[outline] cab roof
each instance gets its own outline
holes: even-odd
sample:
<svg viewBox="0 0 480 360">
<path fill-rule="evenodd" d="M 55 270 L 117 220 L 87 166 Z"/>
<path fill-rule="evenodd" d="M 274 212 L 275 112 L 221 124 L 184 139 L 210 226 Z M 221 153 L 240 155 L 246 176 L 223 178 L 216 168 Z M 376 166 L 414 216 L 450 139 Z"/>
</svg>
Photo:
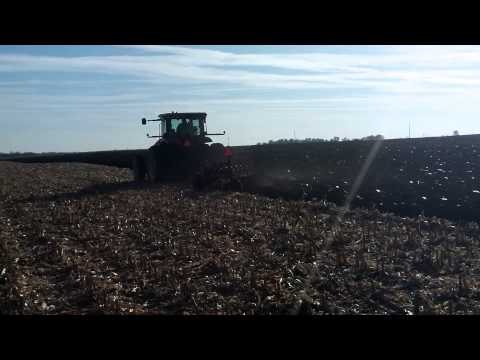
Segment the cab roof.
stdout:
<svg viewBox="0 0 480 360">
<path fill-rule="evenodd" d="M 193 113 L 194 112 L 188 113 L 182 113 L 172 112 L 170 113 L 161 114 L 160 113 L 159 118 L 166 119 L 200 119 L 205 120 L 207 115 L 207 114 L 203 112 Z"/>
</svg>

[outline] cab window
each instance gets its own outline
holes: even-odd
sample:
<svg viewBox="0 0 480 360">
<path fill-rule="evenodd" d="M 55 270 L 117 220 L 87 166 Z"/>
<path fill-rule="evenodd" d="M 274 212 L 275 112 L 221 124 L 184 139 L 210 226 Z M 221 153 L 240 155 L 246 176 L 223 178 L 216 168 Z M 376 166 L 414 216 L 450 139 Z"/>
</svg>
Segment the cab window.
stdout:
<svg viewBox="0 0 480 360">
<path fill-rule="evenodd" d="M 177 131 L 178 126 L 182 123 L 182 120 L 180 119 L 171 119 L 171 126 L 172 132 L 176 133 Z"/>
<path fill-rule="evenodd" d="M 200 133 L 200 120 L 196 119 L 194 119 L 193 121 L 192 119 L 192 124 L 194 132 L 193 131 L 194 135 L 199 135 Z"/>
</svg>

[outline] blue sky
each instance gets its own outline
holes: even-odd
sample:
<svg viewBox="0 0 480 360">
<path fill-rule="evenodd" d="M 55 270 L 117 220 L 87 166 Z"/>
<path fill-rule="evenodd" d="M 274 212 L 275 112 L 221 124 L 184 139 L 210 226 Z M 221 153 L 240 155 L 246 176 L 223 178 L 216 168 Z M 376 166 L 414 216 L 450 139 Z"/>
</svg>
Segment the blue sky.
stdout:
<svg viewBox="0 0 480 360">
<path fill-rule="evenodd" d="M 75 151 L 144 148 L 151 144 L 140 124 L 141 117 L 152 118 L 163 112 L 178 111 L 207 111 L 210 131 L 226 130 L 228 135 L 217 140 L 234 145 L 253 144 L 279 138 L 292 138 L 295 130 L 297 138 L 317 137 L 322 138 L 342 137 L 355 138 L 381 133 L 388 138 L 408 136 L 408 123 L 412 123 L 413 136 L 447 135 L 458 129 L 461 134 L 479 133 L 480 97 L 480 46 L 197 46 L 0 46 L 0 152 L 19 151 Z"/>
</svg>

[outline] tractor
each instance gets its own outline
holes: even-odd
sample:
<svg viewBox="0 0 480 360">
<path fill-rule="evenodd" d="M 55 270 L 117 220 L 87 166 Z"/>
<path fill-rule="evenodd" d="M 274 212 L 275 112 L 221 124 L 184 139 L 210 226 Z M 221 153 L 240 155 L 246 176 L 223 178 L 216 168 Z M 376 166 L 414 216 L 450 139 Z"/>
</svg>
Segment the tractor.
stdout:
<svg viewBox="0 0 480 360">
<path fill-rule="evenodd" d="M 234 178 L 231 162 L 232 151 L 230 147 L 225 147 L 220 143 L 214 143 L 209 136 L 218 136 L 225 135 L 225 131 L 221 133 L 207 133 L 206 126 L 207 113 L 181 113 L 173 112 L 159 115 L 157 119 L 148 120 L 143 117 L 141 125 L 146 125 L 150 122 L 159 122 L 159 135 L 152 136 L 147 133 L 147 138 L 158 138 L 155 144 L 146 151 L 135 155 L 133 159 L 132 168 L 135 182 L 147 181 L 151 182 L 166 181 L 191 180 L 194 189 L 201 190 L 208 186 L 216 185 L 225 188 L 240 188 L 240 181 Z"/>
</svg>

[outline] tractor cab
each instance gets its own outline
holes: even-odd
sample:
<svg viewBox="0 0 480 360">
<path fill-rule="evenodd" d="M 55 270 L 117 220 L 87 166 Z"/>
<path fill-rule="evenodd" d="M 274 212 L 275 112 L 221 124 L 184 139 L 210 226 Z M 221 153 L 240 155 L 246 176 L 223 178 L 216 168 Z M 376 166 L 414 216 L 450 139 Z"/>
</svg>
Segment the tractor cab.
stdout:
<svg viewBox="0 0 480 360">
<path fill-rule="evenodd" d="M 213 140 L 206 135 L 223 135 L 226 133 L 216 134 L 207 134 L 206 129 L 206 113 L 179 113 L 173 112 L 159 115 L 157 119 L 152 120 L 142 119 L 142 125 L 146 125 L 149 122 L 159 122 L 159 136 L 151 136 L 147 133 L 147 137 L 152 138 L 159 138 L 155 145 L 165 144 L 177 144 L 187 146 L 210 143 Z"/>
</svg>

